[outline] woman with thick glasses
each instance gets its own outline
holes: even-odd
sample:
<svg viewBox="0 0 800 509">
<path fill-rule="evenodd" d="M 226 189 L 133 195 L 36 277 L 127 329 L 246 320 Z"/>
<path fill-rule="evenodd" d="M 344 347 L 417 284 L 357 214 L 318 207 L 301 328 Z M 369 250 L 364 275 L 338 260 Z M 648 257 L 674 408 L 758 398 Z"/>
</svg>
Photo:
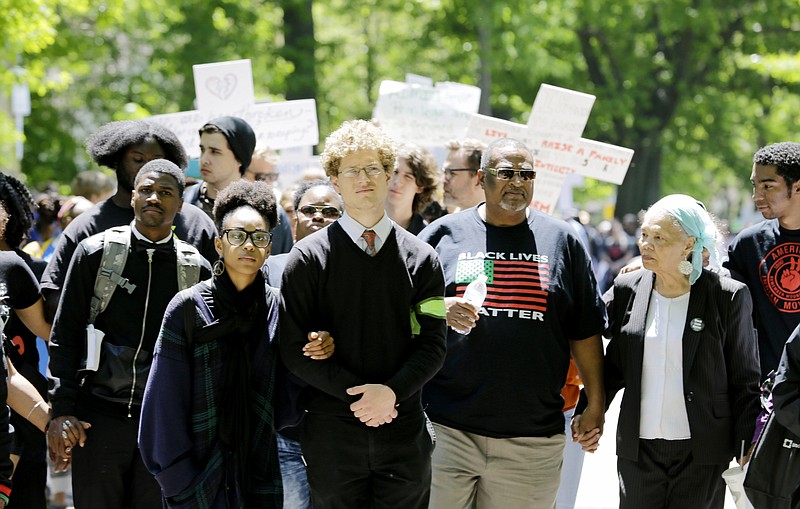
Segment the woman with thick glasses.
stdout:
<svg viewBox="0 0 800 509">
<path fill-rule="evenodd" d="M 196 507 L 201 499 L 205 507 L 282 507 L 283 497 L 276 442 L 275 403 L 281 385 L 277 344 L 279 298 L 266 284 L 261 269 L 270 252 L 271 232 L 277 221 L 275 196 L 267 183 L 239 180 L 220 192 L 215 202 L 214 217 L 219 233 L 214 245 L 220 257 L 214 264 L 213 277 L 177 295 L 170 304 L 165 317 L 143 403 L 140 442 L 145 463 L 161 485 L 167 507 Z M 303 348 L 313 358 L 327 358 L 332 352 L 331 341 L 316 341 Z"/>
</svg>

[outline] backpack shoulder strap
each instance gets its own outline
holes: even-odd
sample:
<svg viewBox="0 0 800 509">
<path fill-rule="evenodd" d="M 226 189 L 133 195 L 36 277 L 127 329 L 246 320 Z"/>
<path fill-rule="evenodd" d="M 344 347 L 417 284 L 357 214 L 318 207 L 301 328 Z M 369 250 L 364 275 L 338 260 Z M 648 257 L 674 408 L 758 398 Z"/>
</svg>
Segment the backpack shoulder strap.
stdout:
<svg viewBox="0 0 800 509">
<path fill-rule="evenodd" d="M 202 263 L 202 257 L 195 247 L 179 239 L 175 238 L 174 240 L 177 253 L 177 271 L 179 292 L 180 291 L 199 283 Z"/>
<path fill-rule="evenodd" d="M 100 266 L 95 280 L 94 291 L 90 305 L 90 313 L 88 323 L 93 324 L 98 316 L 108 305 L 117 286 L 123 287 L 130 295 L 137 287 L 122 275 L 127 259 L 130 243 L 131 231 L 129 225 L 107 229 L 102 235 L 103 251 Z"/>
</svg>

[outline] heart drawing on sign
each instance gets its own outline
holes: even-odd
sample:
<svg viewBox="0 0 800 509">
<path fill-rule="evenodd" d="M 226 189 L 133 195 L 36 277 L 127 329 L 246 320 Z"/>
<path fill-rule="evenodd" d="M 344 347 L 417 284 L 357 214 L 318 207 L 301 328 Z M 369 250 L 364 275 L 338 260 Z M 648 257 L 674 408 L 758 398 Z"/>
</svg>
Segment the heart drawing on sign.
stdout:
<svg viewBox="0 0 800 509">
<path fill-rule="evenodd" d="M 206 81 L 206 86 L 207 90 L 219 98 L 224 100 L 230 97 L 236 89 L 237 83 L 237 79 L 235 75 L 230 72 L 222 77 L 215 76 L 209 77 Z"/>
</svg>

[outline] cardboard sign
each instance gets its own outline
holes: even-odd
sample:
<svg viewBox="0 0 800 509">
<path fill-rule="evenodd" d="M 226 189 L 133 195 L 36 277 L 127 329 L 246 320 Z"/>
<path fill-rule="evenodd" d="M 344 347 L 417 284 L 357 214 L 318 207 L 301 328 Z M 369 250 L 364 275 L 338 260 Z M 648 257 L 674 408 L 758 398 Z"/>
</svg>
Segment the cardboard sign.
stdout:
<svg viewBox="0 0 800 509">
<path fill-rule="evenodd" d="M 528 124 L 524 125 L 476 114 L 472 116 L 465 135 L 489 143 L 500 138 L 514 138 L 523 142 L 531 149 L 537 174 L 534 189 L 533 207 L 548 213 L 553 213 L 567 175 L 581 175 L 621 185 L 633 156 L 633 150 L 582 138 L 581 135 L 589 118 L 595 100 L 594 96 L 566 89 L 543 84 L 536 96 Z"/>
<path fill-rule="evenodd" d="M 241 117 L 251 125 L 255 133 L 258 145 L 265 145 L 274 149 L 319 144 L 319 134 L 315 102 L 311 99 L 250 105 L 239 110 L 228 111 L 224 114 Z M 199 157 L 199 129 L 206 123 L 219 115 L 212 112 L 190 111 L 171 114 L 157 115 L 150 118 L 151 121 L 158 123 L 170 129 L 177 135 L 190 157 Z"/>
<path fill-rule="evenodd" d="M 474 114 L 471 117 L 465 133 L 465 137 L 480 140 L 488 144 L 496 139 L 507 138 L 512 138 L 521 141 L 530 147 L 532 141 L 528 126 L 479 114 Z"/>
<path fill-rule="evenodd" d="M 413 84 L 430 87 L 434 87 L 434 79 L 424 76 L 412 73 L 406 73 L 406 83 Z"/>
<path fill-rule="evenodd" d="M 380 87 L 379 96 L 373 115 L 381 127 L 397 142 L 415 143 L 424 146 L 443 146 L 450 140 L 464 137 L 465 130 L 472 114 L 477 113 L 480 100 L 480 88 L 456 83 L 437 83 L 435 87 L 430 87 L 393 81 L 383 81 Z"/>
<path fill-rule="evenodd" d="M 193 69 L 197 109 L 203 111 L 216 112 L 219 116 L 227 114 L 226 112 L 239 110 L 255 104 L 255 100 L 251 61 L 249 59 L 232 61 L 195 65 Z"/>
</svg>

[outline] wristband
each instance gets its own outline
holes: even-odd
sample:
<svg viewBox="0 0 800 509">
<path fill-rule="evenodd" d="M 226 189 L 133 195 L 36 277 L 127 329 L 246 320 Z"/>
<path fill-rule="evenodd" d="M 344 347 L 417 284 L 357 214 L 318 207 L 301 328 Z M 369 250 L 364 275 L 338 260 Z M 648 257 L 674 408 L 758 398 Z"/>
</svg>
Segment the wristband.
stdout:
<svg viewBox="0 0 800 509">
<path fill-rule="evenodd" d="M 26 418 L 26 420 L 30 420 L 30 418 L 34 411 L 39 407 L 44 404 L 46 404 L 45 400 L 41 400 L 35 404 L 31 409 L 28 414 Z"/>
</svg>

